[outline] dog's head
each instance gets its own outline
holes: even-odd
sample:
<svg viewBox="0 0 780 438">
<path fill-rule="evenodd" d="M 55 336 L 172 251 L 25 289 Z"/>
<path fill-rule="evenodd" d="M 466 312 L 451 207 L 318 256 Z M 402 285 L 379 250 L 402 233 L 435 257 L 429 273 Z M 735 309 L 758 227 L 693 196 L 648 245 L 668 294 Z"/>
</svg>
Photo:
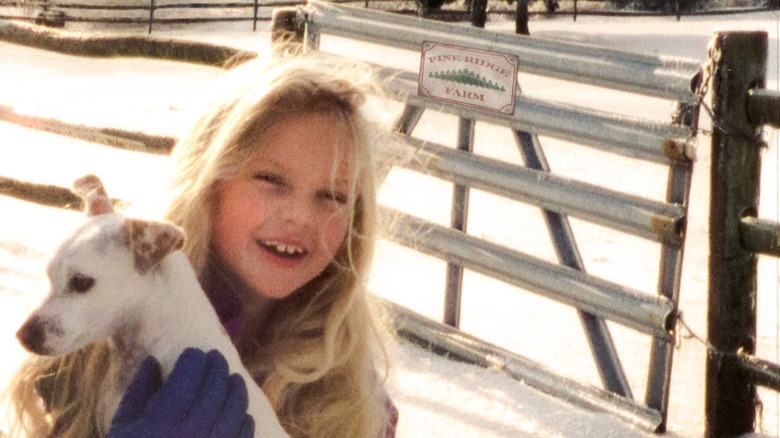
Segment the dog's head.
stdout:
<svg viewBox="0 0 780 438">
<path fill-rule="evenodd" d="M 93 175 L 75 181 L 74 188 L 85 200 L 88 219 L 63 242 L 50 261 L 47 270 L 51 285 L 50 293 L 17 332 L 17 337 L 24 347 L 33 353 L 45 355 L 60 355 L 108 338 L 131 323 L 141 309 L 140 303 L 147 299 L 147 294 L 155 292 L 148 282 L 149 276 L 164 275 L 163 261 L 168 254 L 181 248 L 184 241 L 184 235 L 180 229 L 169 223 L 127 218 L 115 212 L 100 180 Z"/>
</svg>

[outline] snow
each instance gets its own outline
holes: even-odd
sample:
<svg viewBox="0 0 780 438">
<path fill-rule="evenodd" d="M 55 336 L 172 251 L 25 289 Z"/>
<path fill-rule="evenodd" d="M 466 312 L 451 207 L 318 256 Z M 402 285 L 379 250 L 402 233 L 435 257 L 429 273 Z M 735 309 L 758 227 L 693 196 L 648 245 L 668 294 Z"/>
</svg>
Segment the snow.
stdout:
<svg viewBox="0 0 780 438">
<path fill-rule="evenodd" d="M 171 62 L 134 59 L 88 59 L 55 54 L 0 42 L 0 103 L 21 112 L 81 123 L 174 135 L 209 97 L 205 90 L 224 73 L 220 69 Z M 450 361 L 401 341 L 389 347 L 393 366 L 390 382 L 391 395 L 401 411 L 399 437 L 460 437 L 573 436 L 642 437 L 651 435 L 607 415 L 585 410 L 533 390 L 495 371 Z M 571 378 L 598 385 L 598 379 L 579 322 L 571 309 L 468 271 L 465 277 L 462 329 L 537 361 Z M 533 35 L 596 44 L 637 52 L 705 60 L 713 29 L 761 29 L 770 35 L 768 88 L 778 89 L 778 16 L 777 12 L 705 17 L 685 17 L 679 22 L 670 17 L 537 17 L 529 24 Z M 0 175 L 63 186 L 87 172 L 99 173 L 113 196 L 130 199 L 158 187 L 168 159 L 120 151 L 0 122 Z M 24 353 L 12 335 L 47 288 L 43 267 L 47 253 L 63 233 L 80 220 L 79 214 L 0 197 L 0 297 L 3 311 L 0 320 L 0 382 L 7 380 Z M 386 242 L 381 242 L 370 286 L 374 292 L 432 318 L 441 318 L 444 263 Z M 658 245 L 582 222 L 571 220 L 587 269 L 592 273 L 651 294 L 658 276 Z M 631 162 L 575 145 L 542 138 L 554 172 L 657 199 L 664 197 L 666 171 L 660 166 Z M 680 303 L 687 325 L 699 336 L 706 334 L 708 136 L 700 137 L 694 175 Z M 556 259 L 538 210 L 474 191 L 469 233 L 517 248 L 532 249 L 538 258 Z M 683 339 L 675 355 L 667 436 L 698 437 L 703 431 L 704 346 L 694 339 Z M 668 102 L 521 74 L 521 86 L 526 94 L 666 121 L 672 109 Z M 394 169 L 381 188 L 381 202 L 441 224 L 448 223 L 450 186 L 433 178 Z M 778 260 L 760 258 L 758 355 L 778 361 Z M 248 23 L 159 28 L 154 35 L 206 40 L 267 53 L 270 39 L 266 24 L 253 34 Z M 649 338 L 610 324 L 636 398 L 643 398 L 645 384 Z M 323 38 L 323 49 L 414 70 L 418 68 L 419 54 L 356 43 L 336 38 Z M 761 217 L 778 220 L 778 143 L 775 131 L 768 131 L 769 146 L 764 152 Z M 520 162 L 508 130 L 478 124 L 476 152 L 503 160 Z M 446 144 L 454 144 L 453 117 L 427 112 L 414 135 Z M 764 434 L 780 436 L 780 417 L 777 394 L 762 390 Z M 490 22 L 489 28 L 512 32 L 513 22 Z M 710 129 L 707 115 L 702 115 L 702 129 Z M 127 32 L 144 33 L 144 28 L 126 28 Z"/>
</svg>

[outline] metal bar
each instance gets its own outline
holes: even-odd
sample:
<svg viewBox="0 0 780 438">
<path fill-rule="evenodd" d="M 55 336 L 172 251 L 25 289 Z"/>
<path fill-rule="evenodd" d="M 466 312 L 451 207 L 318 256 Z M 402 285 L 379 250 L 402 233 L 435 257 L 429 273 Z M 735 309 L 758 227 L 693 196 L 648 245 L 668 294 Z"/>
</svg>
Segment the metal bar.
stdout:
<svg viewBox="0 0 780 438">
<path fill-rule="evenodd" d="M 463 266 L 451 262 L 447 264 L 446 277 L 444 323 L 455 328 L 459 328 L 462 292 L 463 272 Z M 454 230 L 466 232 L 467 227 L 470 186 L 456 183 L 453 188 L 451 208 L 451 220 L 450 227 Z M 475 121 L 462 118 L 459 121 L 457 147 L 459 151 L 469 155 L 473 150 Z"/>
<path fill-rule="evenodd" d="M 742 218 L 739 223 L 739 231 L 741 244 L 744 249 L 751 252 L 780 257 L 780 224 L 774 221 L 761 219 L 754 217 L 748 216 Z"/>
<path fill-rule="evenodd" d="M 741 245 L 739 225 L 745 212 L 758 211 L 761 152 L 756 140 L 760 129 L 747 118 L 747 89 L 762 88 L 765 82 L 768 41 L 766 32 L 725 32 L 716 34 L 711 45 L 715 62 L 713 74 L 713 123 L 711 161 L 710 239 L 708 320 L 708 339 L 716 351 L 726 355 L 739 353 L 754 354 L 756 334 L 756 283 L 757 257 Z M 720 360 L 720 355 L 709 354 L 706 361 L 705 420 L 705 437 L 735 436 L 754 431 L 756 399 L 756 387 L 744 373 L 735 372 L 728 362 Z"/>
<path fill-rule="evenodd" d="M 320 33 L 320 26 L 317 24 L 303 19 L 306 14 L 298 7 L 296 16 L 297 20 L 302 23 L 305 23 L 305 29 L 304 48 L 306 51 L 319 50 L 321 34 Z"/>
<path fill-rule="evenodd" d="M 759 89 L 755 89 L 748 90 L 747 110 L 750 121 L 755 125 L 770 125 L 774 127 L 780 127 L 780 91 L 775 90 Z"/>
<path fill-rule="evenodd" d="M 449 23 L 443 23 L 364 9 L 332 5 L 314 0 L 304 9 L 307 21 L 320 25 L 325 32 L 355 39 L 419 51 L 424 41 L 433 41 L 518 56 L 521 70 L 530 73 L 540 74 L 658 97 L 663 97 L 692 103 L 696 100 L 692 88 L 698 77 L 701 67 L 698 62 L 684 59 L 633 54 L 616 50 L 596 47 L 588 45 L 494 32 L 473 27 L 467 28 Z"/>
<path fill-rule="evenodd" d="M 613 153 L 663 164 L 690 159 L 694 134 L 690 129 L 683 126 L 657 123 L 616 114 L 609 114 L 571 105 L 547 102 L 517 95 L 514 115 L 507 115 L 492 111 L 445 102 L 417 95 L 417 75 L 404 74 L 394 69 L 385 68 L 376 70 L 378 75 L 390 92 L 401 94 L 408 104 L 432 108 L 447 113 L 509 127 L 515 130 L 547 136 L 586 145 Z"/>
<path fill-rule="evenodd" d="M 671 380 L 674 346 L 666 340 L 653 339 L 651 343 L 650 362 L 648 368 L 648 374 L 645 401 L 648 406 L 661 412 L 664 420 L 659 431 L 665 431 Z M 684 245 L 677 246 L 663 245 L 661 253 L 658 288 L 659 295 L 668 298 L 673 305 L 676 313 L 678 306 L 682 266 L 684 251 Z M 670 193 L 667 197 L 667 201 L 680 203 L 687 210 L 691 179 L 692 163 L 681 163 L 670 167 Z M 685 235 L 685 221 L 681 225 L 681 234 Z M 679 187 L 680 195 L 674 195 L 675 187 Z"/>
<path fill-rule="evenodd" d="M 402 112 L 396 120 L 394 131 L 407 135 L 411 134 L 419 121 L 425 109 L 425 107 L 408 104 L 406 104 Z"/>
<path fill-rule="evenodd" d="M 578 310 L 577 312 L 589 343 L 591 351 L 604 387 L 609 391 L 628 398 L 634 398 L 610 333 L 605 321 L 589 313 Z M 543 208 L 543 214 L 560 263 L 565 266 L 585 273 L 585 267 L 580 254 L 567 216 Z M 537 137 L 531 134 L 514 131 L 514 136 L 527 167 L 539 171 L 547 173 L 551 170 Z"/>
<path fill-rule="evenodd" d="M 646 334 L 671 340 L 669 333 L 674 317 L 671 304 L 666 298 L 645 294 L 622 285 L 617 284 L 556 264 L 547 262 L 526 254 L 438 225 L 410 216 L 383 206 L 380 211 L 384 216 L 393 218 L 396 231 L 390 238 L 415 250 L 459 264 L 465 267 L 606 319 L 612 320 Z"/>
<path fill-rule="evenodd" d="M 665 431 L 670 391 L 673 356 L 673 344 L 654 338 L 651 342 L 650 362 L 648 368 L 648 374 L 645 398 L 646 405 L 657 410 L 662 414 L 663 422 L 659 427 L 659 431 Z M 677 311 L 678 307 L 682 266 L 684 251 L 684 245 L 675 246 L 663 245 L 661 254 L 658 287 L 658 295 L 668 297 Z M 668 177 L 666 201 L 683 207 L 687 212 L 689 203 L 693 166 L 691 162 L 675 162 L 670 167 Z M 674 123 L 685 126 L 695 131 L 698 127 L 700 105 L 692 105 L 678 102 L 674 117 Z M 682 221 L 679 226 L 684 240 L 686 223 Z"/>
<path fill-rule="evenodd" d="M 681 245 L 686 213 L 682 206 L 654 201 L 542 172 L 481 156 L 465 154 L 447 147 L 407 137 L 399 140 L 415 151 L 413 155 L 401 161 L 399 165 L 522 202 L 538 206 L 556 213 L 569 215 L 620 230 L 638 236 L 671 245 Z"/>
<path fill-rule="evenodd" d="M 148 27 L 148 34 L 151 34 L 153 26 L 154 20 L 155 0 L 150 0 L 149 14 Z"/>
<path fill-rule="evenodd" d="M 655 431 L 662 420 L 657 412 L 631 400 L 559 375 L 537 363 L 524 357 L 487 343 L 462 332 L 431 320 L 389 301 L 381 300 L 391 316 L 399 335 L 418 343 L 436 352 L 445 354 L 449 357 L 502 372 L 532 388 L 582 407 L 607 413 L 623 420 L 632 425 Z"/>
</svg>

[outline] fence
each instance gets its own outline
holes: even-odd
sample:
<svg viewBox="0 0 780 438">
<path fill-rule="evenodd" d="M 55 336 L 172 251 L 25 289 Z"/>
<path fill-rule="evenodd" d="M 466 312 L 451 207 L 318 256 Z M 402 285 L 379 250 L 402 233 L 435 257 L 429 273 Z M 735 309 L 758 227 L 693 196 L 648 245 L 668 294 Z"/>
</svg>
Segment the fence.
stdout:
<svg viewBox="0 0 780 438">
<path fill-rule="evenodd" d="M 170 3 L 165 0 L 149 0 L 148 4 L 109 5 L 102 3 L 74 3 L 65 1 L 31 0 L 22 2 L 15 0 L 0 0 L 0 19 L 30 21 L 55 27 L 63 27 L 66 22 L 119 24 L 143 24 L 148 26 L 148 34 L 152 33 L 155 24 L 186 24 L 216 22 L 233 22 L 252 21 L 253 32 L 257 27 L 257 22 L 271 19 L 269 13 L 272 8 L 304 4 L 305 0 L 248 0 L 231 2 L 207 1 L 191 3 Z M 691 0 L 668 0 L 669 10 L 653 11 L 582 8 L 578 0 L 572 0 L 571 9 L 561 8 L 558 0 L 543 0 L 547 14 L 571 15 L 575 21 L 579 15 L 633 16 L 642 15 L 674 15 L 679 21 L 683 15 L 703 15 L 774 10 L 780 8 L 777 0 L 769 0 L 766 6 L 713 8 L 698 10 L 689 10 L 685 7 Z M 430 18 L 458 16 L 461 21 L 470 19 L 474 24 L 482 28 L 487 20 L 488 0 L 467 0 L 465 11 L 450 10 L 436 13 L 443 4 L 443 0 L 418 0 L 416 10 L 400 10 L 399 12 L 419 14 Z M 529 35 L 529 17 L 541 12 L 528 10 L 532 0 L 517 0 L 515 11 L 493 8 L 491 14 L 515 15 L 516 33 Z M 193 16 L 192 10 L 233 11 L 231 15 L 213 16 Z M 21 4 L 33 13 L 25 15 L 10 15 L 2 13 L 2 8 L 18 9 Z M 364 0 L 365 7 L 393 0 Z M 134 16 L 115 16 L 117 12 L 126 13 L 136 11 Z M 583 2 L 594 4 L 606 2 L 610 0 L 587 0 Z M 102 14 L 97 16 L 83 16 L 83 11 Z M 160 17 L 156 14 L 161 12 L 175 15 Z M 82 11 L 82 15 L 72 15 L 69 11 Z M 251 14 L 240 14 L 251 9 Z M 360 0 L 345 0 L 344 2 L 356 2 Z M 107 12 L 108 16 L 100 13 Z"/>
<path fill-rule="evenodd" d="M 692 144 L 698 132 L 698 112 L 712 74 L 714 127 L 713 136 L 709 335 L 712 350 L 707 362 L 707 436 L 726 436 L 753 430 L 755 383 L 779 389 L 778 366 L 755 358 L 755 253 L 780 255 L 778 225 L 756 217 L 759 154 L 756 140 L 760 124 L 780 125 L 780 96 L 762 89 L 766 58 L 766 34 L 718 33 L 710 61 L 705 67 L 695 61 L 635 55 L 602 48 L 503 34 L 311 1 L 306 7 L 275 12 L 273 35 L 277 38 L 290 31 L 302 41 L 306 50 L 317 50 L 321 33 L 418 51 L 425 40 L 518 55 L 520 71 L 677 102 L 671 123 L 663 123 L 517 95 L 513 116 L 444 102 L 417 95 L 418 74 L 377 67 L 390 91 L 406 105 L 396 124 L 399 140 L 418 158 L 401 164 L 453 182 L 452 227 L 443 227 L 385 207 L 385 212 L 398 219 L 399 231 L 394 237 L 402 244 L 448 261 L 443 324 L 391 303 L 400 334 L 457 358 L 499 370 L 540 390 L 592 408 L 603 410 L 654 431 L 665 431 L 683 252 L 692 166 Z M 601 378 L 602 389 L 557 375 L 538 363 L 459 331 L 463 269 L 474 270 L 576 308 Z M 552 172 L 539 136 L 560 139 L 630 158 L 668 167 L 665 201 L 656 201 L 561 177 Z M 570 215 L 660 244 L 659 276 L 654 292 L 641 291 L 587 274 L 569 220 Z M 559 262 L 552 263 L 469 234 L 466 226 L 470 188 L 491 192 L 542 209 Z M 23 116 L 0 106 L 0 119 L 115 146 L 166 153 L 174 139 L 149 137 L 115 130 L 100 130 Z M 645 398 L 635 399 L 606 322 L 613 321 L 652 337 Z M 476 120 L 510 128 L 526 166 L 513 165 L 472 153 Z M 459 116 L 459 141 L 455 150 L 411 136 L 426 109 Z M 46 203 L 73 207 L 78 202 L 64 190 L 0 178 L 0 193 Z"/>
<path fill-rule="evenodd" d="M 170 3 L 158 0 L 149 0 L 148 4 L 139 3 L 135 4 L 113 5 L 90 3 L 78 3 L 38 0 L 24 2 L 25 7 L 35 11 L 30 15 L 0 15 L 0 19 L 30 21 L 55 27 L 62 27 L 67 22 L 122 24 L 139 24 L 148 26 L 148 33 L 151 34 L 155 24 L 184 24 L 218 22 L 252 22 L 253 32 L 257 27 L 257 22 L 270 19 L 271 8 L 302 4 L 303 0 L 262 0 L 249 0 L 233 2 L 214 2 Z M 193 17 L 191 13 L 184 16 L 164 17 L 155 16 L 160 12 L 175 12 L 180 11 L 191 12 L 191 10 L 226 10 L 239 11 L 238 15 L 207 16 Z M 108 16 L 103 15 L 93 16 L 76 16 L 65 12 L 73 10 L 96 12 L 109 12 Z M 18 7 L 19 1 L 0 1 L 0 7 Z M 135 16 L 117 16 L 113 14 L 119 12 L 125 14 L 132 11 L 139 11 Z M 248 14 L 239 14 L 247 10 Z M 260 14 L 264 10 L 265 14 Z"/>
<path fill-rule="evenodd" d="M 419 157 L 408 165 L 454 183 L 452 227 L 447 228 L 395 211 L 388 212 L 399 221 L 398 242 L 449 262 L 443 326 L 401 310 L 399 327 L 405 334 L 464 359 L 501 368 L 509 374 L 541 390 L 604 409 L 658 432 L 665 428 L 681 266 L 692 165 L 689 147 L 697 133 L 701 66 L 699 62 L 633 55 L 604 49 L 489 32 L 477 28 L 426 22 L 423 27 L 417 19 L 313 2 L 305 8 L 275 14 L 275 27 L 297 33 L 306 50 L 316 50 L 322 33 L 405 49 L 420 50 L 425 40 L 518 56 L 521 71 L 651 96 L 660 96 L 678 102 L 674 122 L 663 124 L 518 96 L 512 116 L 442 102 L 417 95 L 418 74 L 379 68 L 390 90 L 405 102 L 405 109 L 396 126 L 403 140 Z M 476 271 L 577 308 L 604 386 L 598 389 L 563 379 L 517 355 L 452 331 L 459 326 L 463 269 Z M 555 177 L 547 162 L 538 135 L 557 138 L 668 166 L 668 198 L 663 202 L 642 199 L 608 189 Z M 663 247 L 656 295 L 651 295 L 586 274 L 567 216 L 584 219 L 659 243 Z M 560 264 L 548 263 L 524 253 L 467 234 L 468 189 L 474 188 L 542 207 Z M 615 321 L 654 338 L 645 401 L 635 401 L 605 320 Z M 472 154 L 474 125 L 477 120 L 511 128 L 527 166 L 516 166 Z M 411 135 L 423 112 L 429 108 L 460 116 L 458 150 L 414 139 Z"/>
</svg>

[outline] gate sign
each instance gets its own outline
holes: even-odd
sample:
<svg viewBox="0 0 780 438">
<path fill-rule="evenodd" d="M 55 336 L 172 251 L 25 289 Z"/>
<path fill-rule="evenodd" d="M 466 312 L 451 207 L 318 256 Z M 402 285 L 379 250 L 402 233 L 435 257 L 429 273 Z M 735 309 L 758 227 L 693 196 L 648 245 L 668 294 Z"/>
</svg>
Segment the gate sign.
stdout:
<svg viewBox="0 0 780 438">
<path fill-rule="evenodd" d="M 432 42 L 424 42 L 422 48 L 418 91 L 419 95 L 494 111 L 510 115 L 514 113 L 514 105 L 517 77 L 518 60 L 517 56 L 503 54 Z"/>
</svg>

